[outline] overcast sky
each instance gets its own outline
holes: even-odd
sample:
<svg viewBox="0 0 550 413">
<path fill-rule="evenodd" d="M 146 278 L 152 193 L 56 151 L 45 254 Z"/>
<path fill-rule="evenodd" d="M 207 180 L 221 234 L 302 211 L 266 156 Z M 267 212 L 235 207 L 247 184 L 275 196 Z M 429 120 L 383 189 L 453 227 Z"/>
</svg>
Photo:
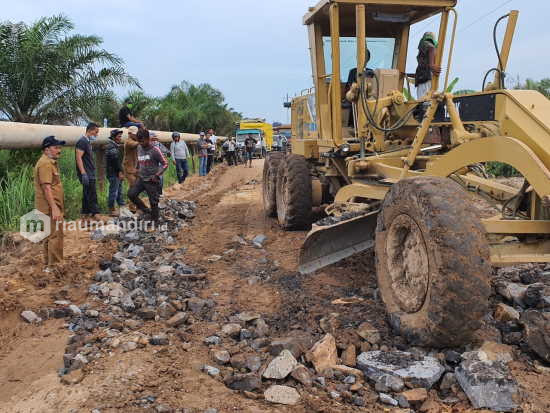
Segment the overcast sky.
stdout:
<svg viewBox="0 0 550 413">
<path fill-rule="evenodd" d="M 76 32 L 102 36 L 105 48 L 123 58 L 130 73 L 138 78 L 146 94 L 165 95 L 171 86 L 185 80 L 195 83 L 208 82 L 223 92 L 229 105 L 249 117 L 264 117 L 271 121 L 288 121 L 288 115 L 282 104 L 287 93 L 291 96 L 312 85 L 306 29 L 302 24 L 302 16 L 317 0 L 199 0 L 4 0 L 0 0 L 2 7 L 1 20 L 33 22 L 40 17 L 63 13 L 76 24 Z M 508 71 L 510 75 L 538 79 L 550 76 L 549 58 L 550 30 L 548 19 L 550 12 L 550 0 L 459 0 L 458 10 L 460 19 L 452 74 L 461 78 L 458 88 L 479 89 L 486 69 L 496 66 L 497 59 L 492 44 L 492 27 L 498 17 L 511 9 L 519 9 L 521 13 Z M 421 33 L 428 30 L 436 31 L 438 25 L 425 22 L 414 27 L 411 51 L 416 48 Z M 407 71 L 415 71 L 415 63 L 413 55 Z M 500 6 L 497 10 L 486 17 L 482 17 Z"/>
</svg>

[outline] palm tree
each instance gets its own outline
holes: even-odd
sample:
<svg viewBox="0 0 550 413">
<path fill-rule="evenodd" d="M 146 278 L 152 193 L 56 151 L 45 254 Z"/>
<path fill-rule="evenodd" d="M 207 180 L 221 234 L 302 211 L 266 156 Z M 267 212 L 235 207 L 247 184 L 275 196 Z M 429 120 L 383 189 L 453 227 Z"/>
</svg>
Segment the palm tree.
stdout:
<svg viewBox="0 0 550 413">
<path fill-rule="evenodd" d="M 161 98 L 152 98 L 140 93 L 131 93 L 127 98 L 133 105 L 133 109 L 136 116 L 144 120 L 148 128 L 163 130 L 175 130 L 196 133 L 211 128 L 215 129 L 217 134 L 222 135 L 230 134 L 233 130 L 233 124 L 241 118 L 241 114 L 228 107 L 222 93 L 208 84 L 201 84 L 196 86 L 184 81 L 180 84 L 172 87 L 169 93 Z"/>
<path fill-rule="evenodd" d="M 62 15 L 42 18 L 32 24 L 4 22 L 0 24 L 0 116 L 15 122 L 44 123 L 73 123 L 86 116 L 87 112 L 92 110 L 97 100 L 105 97 L 107 91 L 116 86 L 130 85 L 139 87 L 138 81 L 125 71 L 122 59 L 100 48 L 103 40 L 97 36 L 69 35 L 74 26 L 68 18 Z"/>
</svg>

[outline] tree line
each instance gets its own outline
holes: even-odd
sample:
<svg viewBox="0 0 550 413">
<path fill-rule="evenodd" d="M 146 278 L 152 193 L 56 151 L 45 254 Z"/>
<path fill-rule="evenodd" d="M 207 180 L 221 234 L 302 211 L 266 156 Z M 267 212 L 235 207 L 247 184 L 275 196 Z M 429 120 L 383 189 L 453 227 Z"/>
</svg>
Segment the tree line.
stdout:
<svg viewBox="0 0 550 413">
<path fill-rule="evenodd" d="M 100 37 L 71 34 L 75 26 L 64 14 L 42 18 L 31 24 L 6 22 L 0 23 L 0 119 L 16 122 L 51 124 L 80 124 L 91 120 L 101 125 L 106 118 L 110 126 L 118 127 L 118 111 L 126 98 L 131 102 L 136 116 L 144 120 L 148 128 L 160 130 L 173 130 L 195 133 L 207 128 L 214 128 L 219 135 L 230 134 L 241 115 L 226 104 L 223 94 L 209 84 L 194 85 L 184 81 L 172 87 L 165 96 L 157 97 L 147 95 L 141 88 L 138 80 L 127 72 L 121 58 L 101 48 L 103 41 Z M 132 90 L 128 95 L 119 100 L 112 88 L 123 86 Z"/>
</svg>

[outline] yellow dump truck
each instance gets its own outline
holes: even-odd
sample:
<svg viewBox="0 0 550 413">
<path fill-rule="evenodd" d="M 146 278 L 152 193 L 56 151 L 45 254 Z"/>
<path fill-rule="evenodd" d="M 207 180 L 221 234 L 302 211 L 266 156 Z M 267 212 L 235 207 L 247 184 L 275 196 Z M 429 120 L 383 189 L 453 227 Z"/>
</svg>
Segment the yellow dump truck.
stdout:
<svg viewBox="0 0 550 413">
<path fill-rule="evenodd" d="M 244 145 L 244 141 L 249 134 L 252 134 L 254 138 L 258 141 L 257 150 L 260 156 L 265 156 L 266 152 L 272 150 L 273 140 L 273 129 L 272 124 L 266 123 L 265 119 L 243 119 L 237 126 L 236 136 L 238 145 Z"/>
</svg>

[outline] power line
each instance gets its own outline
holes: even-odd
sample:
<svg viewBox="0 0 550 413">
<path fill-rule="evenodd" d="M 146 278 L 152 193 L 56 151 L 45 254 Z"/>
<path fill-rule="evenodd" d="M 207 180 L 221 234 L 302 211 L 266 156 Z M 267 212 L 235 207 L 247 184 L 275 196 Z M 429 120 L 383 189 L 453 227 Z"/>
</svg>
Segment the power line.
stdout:
<svg viewBox="0 0 550 413">
<path fill-rule="evenodd" d="M 458 29 L 457 33 L 461 33 L 465 31 L 476 24 L 503 7 L 515 0 L 506 0 L 502 4 L 483 15 L 479 17 L 475 20 L 466 26 L 462 28 Z M 411 39 L 415 39 L 421 35 L 423 35 L 424 30 L 434 24 L 438 22 L 434 20 L 425 25 L 420 29 L 416 31 L 411 35 Z"/>
<path fill-rule="evenodd" d="M 459 33 L 463 32 L 477 23 L 490 15 L 496 11 L 510 3 L 515 0 L 507 0 L 502 4 L 489 12 L 481 16 L 467 26 L 459 29 L 458 32 Z"/>
</svg>

